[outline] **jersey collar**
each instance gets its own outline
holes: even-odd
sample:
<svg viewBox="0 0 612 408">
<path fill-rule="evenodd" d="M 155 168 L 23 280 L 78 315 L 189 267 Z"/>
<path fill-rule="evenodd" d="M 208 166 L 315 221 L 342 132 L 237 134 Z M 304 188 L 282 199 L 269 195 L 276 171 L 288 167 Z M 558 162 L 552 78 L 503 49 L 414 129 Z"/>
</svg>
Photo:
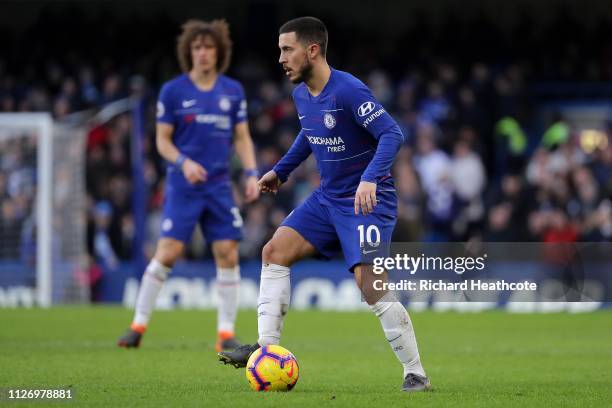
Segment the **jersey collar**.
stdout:
<svg viewBox="0 0 612 408">
<path fill-rule="evenodd" d="M 332 67 L 330 65 L 330 70 L 331 70 L 329 79 L 322 90 L 317 96 L 313 96 L 308 89 L 308 88 L 305 84 L 305 88 L 310 101 L 311 102 L 318 102 L 327 92 L 331 87 L 331 84 L 334 79 L 336 70 Z"/>
</svg>

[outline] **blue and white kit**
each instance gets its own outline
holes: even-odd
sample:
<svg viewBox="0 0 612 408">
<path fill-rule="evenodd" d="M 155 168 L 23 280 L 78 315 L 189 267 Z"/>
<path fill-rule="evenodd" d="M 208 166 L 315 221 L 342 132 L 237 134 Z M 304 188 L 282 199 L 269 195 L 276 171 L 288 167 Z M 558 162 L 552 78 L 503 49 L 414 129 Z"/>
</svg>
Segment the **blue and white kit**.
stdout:
<svg viewBox="0 0 612 408">
<path fill-rule="evenodd" d="M 315 247 L 322 256 L 331 257 L 341 251 L 350 270 L 372 256 L 382 256 L 388 250 L 397 216 L 397 201 L 394 183 L 389 170 L 404 139 L 399 126 L 374 97 L 368 87 L 352 75 L 332 68 L 329 80 L 320 94 L 315 97 L 310 94 L 305 84 L 301 84 L 294 89 L 293 96 L 302 128 L 291 148 L 274 168 L 281 181 L 285 181 L 293 170 L 312 153 L 315 157 L 321 178 L 320 187 L 285 219 L 283 225 L 294 229 Z M 354 214 L 355 192 L 361 180 L 377 183 L 377 205 L 370 215 Z"/>
<path fill-rule="evenodd" d="M 171 163 L 167 166 L 165 196 L 160 236 L 173 238 L 185 242 L 189 241 L 196 223 L 200 224 L 203 234 L 208 242 L 224 239 L 240 240 L 241 236 L 242 219 L 233 199 L 229 169 L 229 163 L 233 149 L 232 144 L 235 126 L 247 119 L 245 94 L 240 83 L 224 75 L 218 75 L 212 90 L 203 91 L 194 84 L 186 73 L 162 85 L 157 105 L 157 122 L 173 125 L 173 143 L 182 154 L 202 165 L 208 173 L 206 182 L 193 185 L 187 182 L 180 168 Z"/>
</svg>

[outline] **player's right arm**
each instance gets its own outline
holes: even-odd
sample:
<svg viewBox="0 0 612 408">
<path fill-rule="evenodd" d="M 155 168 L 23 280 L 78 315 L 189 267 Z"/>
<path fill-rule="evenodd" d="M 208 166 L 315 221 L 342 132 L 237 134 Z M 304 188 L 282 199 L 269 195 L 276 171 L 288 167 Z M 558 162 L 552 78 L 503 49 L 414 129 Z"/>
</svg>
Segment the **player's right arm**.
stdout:
<svg viewBox="0 0 612 408">
<path fill-rule="evenodd" d="M 194 184 L 200 182 L 205 182 L 207 177 L 207 173 L 203 166 L 183 155 L 173 143 L 172 138 L 174 131 L 174 127 L 168 123 L 158 122 L 156 126 L 156 144 L 158 152 L 163 158 L 179 167 L 182 171 L 185 177 L 189 183 Z"/>
<path fill-rule="evenodd" d="M 305 135 L 303 129 L 299 134 L 289 150 L 274 167 L 272 170 L 267 173 L 259 180 L 258 184 L 262 192 L 265 193 L 269 192 L 276 193 L 281 184 L 287 180 L 291 172 L 301 164 L 312 152 L 310 145 Z"/>
<path fill-rule="evenodd" d="M 169 83 L 166 83 L 160 91 L 157 107 L 156 142 L 156 146 L 159 153 L 164 159 L 181 169 L 187 181 L 192 184 L 206 181 L 207 173 L 203 166 L 181 153 L 174 143 L 173 140 L 174 131 L 177 118 L 174 113 L 174 96 Z"/>
</svg>

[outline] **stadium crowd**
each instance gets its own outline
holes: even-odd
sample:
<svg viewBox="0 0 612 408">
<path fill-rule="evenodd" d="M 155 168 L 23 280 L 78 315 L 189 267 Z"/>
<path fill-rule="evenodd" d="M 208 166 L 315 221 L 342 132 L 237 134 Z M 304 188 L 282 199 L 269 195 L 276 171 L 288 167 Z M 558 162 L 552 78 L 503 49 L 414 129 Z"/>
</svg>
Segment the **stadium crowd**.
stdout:
<svg viewBox="0 0 612 408">
<path fill-rule="evenodd" d="M 605 128 L 605 138 L 595 149 L 584 149 L 579 132 L 561 116 L 551 114 L 547 123 L 542 123 L 537 97 L 530 84 L 541 79 L 573 80 L 584 79 L 603 81 L 611 79 L 612 56 L 590 62 L 584 78 L 580 73 L 580 60 L 571 46 L 548 65 L 526 62 L 460 62 L 432 57 L 426 62 L 408 65 L 402 70 L 386 70 L 383 63 L 358 64 L 360 50 L 352 50 L 337 67 L 355 73 L 366 82 L 403 129 L 405 140 L 394 167 L 399 204 L 399 216 L 394 239 L 398 241 L 451 241 L 458 240 L 566 242 L 612 240 L 612 126 Z M 97 65 L 79 60 L 64 62 L 48 59 L 38 68 L 27 66 L 20 75 L 12 75 L 0 60 L 0 112 L 51 111 L 56 120 L 69 120 L 74 112 L 99 108 L 128 97 L 145 97 L 148 101 L 146 136 L 144 143 L 144 178 L 148 188 L 147 255 L 151 255 L 159 230 L 163 190 L 164 164 L 156 152 L 154 140 L 155 98 L 162 81 L 179 72 L 165 64 L 156 75 L 145 74 L 129 64 L 119 69 L 119 60 Z M 87 147 L 87 185 L 89 208 L 89 248 L 97 259 L 109 266 L 131 258 L 134 232 L 131 198 L 131 175 L 130 142 L 133 129 L 132 117 L 128 111 L 104 123 L 90 125 Z M 237 57 L 229 74 L 243 81 L 249 104 L 249 121 L 261 174 L 269 170 L 290 146 L 300 126 L 291 98 L 291 85 L 257 58 Z M 262 246 L 285 216 L 319 184 L 316 166 L 311 157 L 293 175 L 275 198 L 265 197 L 245 207 L 238 187 L 235 194 L 245 220 L 241 255 L 246 258 L 258 258 Z M 18 157 L 28 154 L 16 147 L 2 145 L 0 164 L 0 237 L 25 228 L 32 196 L 24 198 L 21 180 L 33 168 Z M 201 239 L 192 242 L 188 257 L 205 254 Z M 241 170 L 235 165 L 234 180 L 241 183 Z"/>
</svg>

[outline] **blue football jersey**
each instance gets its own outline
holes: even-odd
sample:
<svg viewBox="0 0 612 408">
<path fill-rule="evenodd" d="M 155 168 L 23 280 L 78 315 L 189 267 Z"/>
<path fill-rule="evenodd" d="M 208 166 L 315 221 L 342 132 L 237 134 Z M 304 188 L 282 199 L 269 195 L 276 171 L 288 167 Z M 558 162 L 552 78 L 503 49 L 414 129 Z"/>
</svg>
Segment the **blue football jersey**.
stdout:
<svg viewBox="0 0 612 408">
<path fill-rule="evenodd" d="M 187 74 L 183 74 L 164 84 L 160 91 L 157 106 L 157 122 L 170 124 L 174 127 L 173 142 L 180 152 L 203 166 L 208 172 L 207 182 L 194 185 L 188 183 L 181 170 L 172 164 L 167 167 L 167 182 L 176 190 L 186 190 L 190 192 L 206 191 L 221 182 L 226 183 L 229 179 L 229 163 L 232 152 L 233 135 L 236 124 L 247 120 L 247 105 L 243 88 L 240 83 L 224 75 L 219 75 L 212 89 L 208 91 L 201 91 L 192 81 Z"/>
<path fill-rule="evenodd" d="M 379 136 L 390 131 L 402 134 L 396 122 L 376 99 L 365 84 L 349 73 L 332 69 L 329 80 L 320 94 L 312 97 L 304 82 L 294 89 L 293 98 L 302 128 L 294 144 L 299 153 L 295 155 L 297 160 L 288 159 L 280 161 L 275 168 L 282 181 L 287 175 L 287 171 L 291 171 L 298 160 L 303 160 L 312 152 L 316 158 L 317 166 L 321 176 L 320 195 L 325 202 L 341 208 L 348 212 L 353 211 L 355 193 L 364 172 L 370 163 L 377 149 Z M 390 173 L 382 175 L 376 179 L 379 204 L 378 212 L 394 213 L 396 208 L 394 181 Z"/>
</svg>

